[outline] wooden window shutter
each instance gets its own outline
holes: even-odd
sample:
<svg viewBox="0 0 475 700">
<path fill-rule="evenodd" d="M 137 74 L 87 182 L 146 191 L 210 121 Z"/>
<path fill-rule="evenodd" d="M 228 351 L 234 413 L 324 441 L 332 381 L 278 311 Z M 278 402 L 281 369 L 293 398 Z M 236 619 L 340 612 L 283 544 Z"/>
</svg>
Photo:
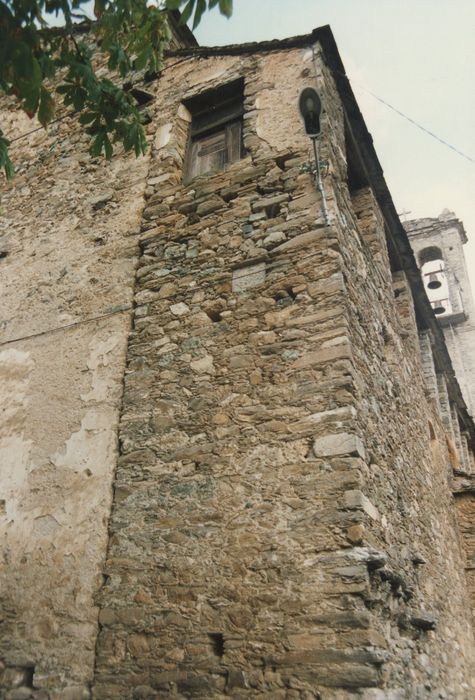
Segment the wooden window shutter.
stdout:
<svg viewBox="0 0 475 700">
<path fill-rule="evenodd" d="M 223 170 L 226 164 L 240 160 L 243 154 L 242 141 L 242 117 L 244 112 L 243 97 L 243 81 L 242 79 L 189 99 L 185 103 L 192 115 L 190 134 L 190 141 L 185 178 L 189 180 L 201 174 Z"/>
<path fill-rule="evenodd" d="M 227 159 L 226 148 L 226 135 L 224 130 L 202 138 L 193 143 L 193 147 L 196 147 L 195 162 L 196 160 L 196 174 L 204 174 L 204 173 L 223 169 Z"/>
<path fill-rule="evenodd" d="M 226 140 L 227 162 L 231 163 L 239 160 L 242 156 L 242 121 L 236 121 L 226 126 Z"/>
</svg>

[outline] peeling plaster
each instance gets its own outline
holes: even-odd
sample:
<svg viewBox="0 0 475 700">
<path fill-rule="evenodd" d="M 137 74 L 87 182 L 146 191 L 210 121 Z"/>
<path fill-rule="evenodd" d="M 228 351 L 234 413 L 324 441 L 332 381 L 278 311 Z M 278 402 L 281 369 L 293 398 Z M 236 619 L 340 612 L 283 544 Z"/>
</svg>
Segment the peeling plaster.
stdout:
<svg viewBox="0 0 475 700">
<path fill-rule="evenodd" d="M 110 398 L 110 379 L 104 370 L 109 366 L 112 358 L 110 356 L 118 347 L 121 341 L 121 336 L 117 333 L 112 335 L 106 340 L 100 343 L 96 339 L 90 343 L 91 354 L 87 364 L 92 373 L 91 384 L 91 391 L 87 394 L 81 395 L 81 399 L 86 402 L 93 401 L 105 401 Z"/>
<path fill-rule="evenodd" d="M 169 142 L 171 137 L 172 123 L 168 123 L 163 125 L 158 129 L 155 137 L 154 146 L 157 150 L 164 148 Z"/>
<path fill-rule="evenodd" d="M 27 413 L 28 400 L 27 393 L 30 376 L 34 365 L 29 353 L 11 349 L 0 352 L 0 372 L 2 377 L 1 392 L 0 427 L 0 462 L 2 466 L 2 495 L 6 500 L 6 514 L 9 518 L 13 516 L 16 508 L 12 500 L 19 500 L 27 480 L 31 441 L 24 438 L 24 429 Z"/>
</svg>

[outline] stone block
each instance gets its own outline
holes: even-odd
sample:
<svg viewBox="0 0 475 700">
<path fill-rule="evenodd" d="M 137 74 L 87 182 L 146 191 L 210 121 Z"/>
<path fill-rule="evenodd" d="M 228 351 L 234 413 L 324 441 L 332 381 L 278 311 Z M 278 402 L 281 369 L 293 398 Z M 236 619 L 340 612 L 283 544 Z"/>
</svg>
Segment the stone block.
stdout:
<svg viewBox="0 0 475 700">
<path fill-rule="evenodd" d="M 157 151 L 163 148 L 169 143 L 171 136 L 171 132 L 174 124 L 167 123 L 160 126 L 157 130 L 154 141 L 154 147 Z"/>
<path fill-rule="evenodd" d="M 313 423 L 330 422 L 341 422 L 347 420 L 355 419 L 357 414 L 355 408 L 351 406 L 344 406 L 339 408 L 319 412 L 311 414 L 307 419 Z"/>
<path fill-rule="evenodd" d="M 254 364 L 254 357 L 251 355 L 238 355 L 231 357 L 229 361 L 229 365 L 230 369 L 238 369 L 252 367 Z"/>
<path fill-rule="evenodd" d="M 271 197 L 263 198 L 253 202 L 252 207 L 253 212 L 258 212 L 268 208 L 269 207 L 276 206 L 285 202 L 289 200 L 289 194 L 282 194 Z"/>
<path fill-rule="evenodd" d="M 103 626 L 110 626 L 116 622 L 117 618 L 115 611 L 111 608 L 102 608 L 99 613 L 99 624 Z M 115 492 L 117 497 L 117 487 Z"/>
<path fill-rule="evenodd" d="M 166 215 L 169 211 L 169 207 L 160 203 L 159 205 L 150 206 L 145 209 L 143 215 L 146 220 L 154 220 Z"/>
<path fill-rule="evenodd" d="M 424 631 L 435 630 L 437 626 L 437 619 L 432 615 L 428 613 L 419 613 L 418 615 L 411 617 L 410 621 L 412 626 L 416 628 Z"/>
<path fill-rule="evenodd" d="M 19 666 L 15 667 L 11 666 L 4 669 L 2 676 L 2 686 L 9 688 L 16 688 L 27 684 L 31 676 L 32 670 L 31 668 Z"/>
<path fill-rule="evenodd" d="M 385 688 L 384 690 L 380 689 L 370 689 L 365 692 L 365 700 L 407 700 L 407 693 L 405 689 L 401 688 L 392 688 L 394 689 Z M 439 694 L 439 698 L 442 698 L 443 696 Z"/>
<path fill-rule="evenodd" d="M 380 515 L 378 510 L 362 492 L 358 490 L 350 490 L 345 492 L 343 500 L 345 508 L 352 509 L 362 510 L 374 520 L 379 522 L 380 518 Z"/>
<path fill-rule="evenodd" d="M 202 358 L 190 362 L 190 366 L 193 371 L 197 374 L 214 373 L 215 371 L 212 356 L 207 355 Z"/>
<path fill-rule="evenodd" d="M 320 242 L 323 244 L 325 237 L 325 231 L 321 229 L 313 230 L 296 236 L 285 242 L 273 249 L 273 253 L 280 253 L 298 249 L 304 247 L 311 247 Z"/>
<path fill-rule="evenodd" d="M 89 689 L 83 686 L 76 685 L 74 686 L 68 686 L 62 690 L 61 700 L 90 700 L 91 696 Z"/>
<path fill-rule="evenodd" d="M 357 582 L 365 582 L 367 578 L 367 569 L 363 566 L 354 565 L 350 566 L 344 566 L 334 569 L 332 573 L 336 574 L 344 579 L 351 579 Z"/>
<path fill-rule="evenodd" d="M 176 316 L 182 316 L 188 313 L 189 313 L 190 309 L 189 308 L 185 303 L 179 302 L 179 303 L 171 305 L 170 308 L 171 313 Z"/>
<path fill-rule="evenodd" d="M 232 292 L 242 292 L 252 288 L 261 284 L 265 281 L 266 275 L 266 262 L 261 262 L 256 264 L 247 266 L 234 270 L 232 274 Z"/>
<path fill-rule="evenodd" d="M 147 636 L 143 634 L 133 634 L 129 636 L 127 642 L 128 649 L 132 656 L 137 657 L 141 657 L 148 654 L 149 650 L 149 644 Z"/>
<path fill-rule="evenodd" d="M 351 629 L 367 629 L 370 627 L 371 619 L 370 614 L 365 610 L 354 610 L 350 609 L 342 612 L 336 611 L 330 613 L 314 615 L 312 619 L 317 625 L 324 625 L 331 628 L 340 630 L 348 628 Z"/>
<path fill-rule="evenodd" d="M 323 436 L 315 439 L 313 442 L 313 454 L 318 458 L 346 455 L 357 455 L 365 460 L 365 450 L 361 438 L 353 434 L 343 432 Z"/>
<path fill-rule="evenodd" d="M 150 686 L 146 685 L 141 685 L 134 688 L 132 696 L 133 700 L 154 700 L 158 697 L 157 694 L 157 690 L 156 690 Z"/>
<path fill-rule="evenodd" d="M 381 675 L 378 669 L 368 665 L 346 663 L 348 664 L 332 665 L 328 667 L 322 680 L 327 687 L 333 687 L 346 690 L 373 687 L 380 685 L 381 681 Z"/>
<path fill-rule="evenodd" d="M 292 327 L 296 326 L 315 325 L 319 324 L 342 315 L 345 310 L 341 307 L 332 304 L 332 307 L 318 312 L 290 318 L 285 325 Z"/>
<path fill-rule="evenodd" d="M 168 173 L 164 173 L 164 174 L 153 177 L 147 180 L 147 185 L 152 186 L 154 186 L 162 183 L 165 182 L 170 179 L 170 175 Z"/>
<path fill-rule="evenodd" d="M 347 664 L 369 664 L 373 666 L 380 666 L 386 658 L 385 652 L 378 650 L 360 648 L 350 649 L 343 649 L 327 647 L 323 648 L 315 648 L 289 652 L 277 661 L 279 666 L 313 664 L 317 665 L 340 664 L 343 666 Z"/>
<path fill-rule="evenodd" d="M 347 532 L 347 536 L 349 541 L 354 544 L 359 544 L 364 540 L 365 529 L 363 524 L 357 524 L 348 528 Z"/>
<path fill-rule="evenodd" d="M 114 195 L 114 191 L 108 191 L 100 194 L 90 199 L 89 201 L 91 205 L 94 210 L 98 210 L 104 207 L 109 201 L 113 199 Z"/>
<path fill-rule="evenodd" d="M 94 700 L 124 700 L 124 693 L 125 689 L 121 684 L 103 683 L 94 683 Z"/>
<path fill-rule="evenodd" d="M 345 343 L 331 348 L 328 348 L 317 351 L 312 351 L 307 353 L 302 356 L 291 365 L 292 369 L 298 370 L 340 359 L 352 359 L 351 345 Z"/>
<path fill-rule="evenodd" d="M 199 204 L 196 209 L 196 213 L 200 216 L 205 216 L 225 206 L 224 201 L 219 197 L 216 196 L 208 198 L 204 201 Z"/>
<path fill-rule="evenodd" d="M 345 290 L 345 283 L 342 275 L 339 271 L 327 278 L 308 284 L 308 292 L 311 297 L 315 297 L 321 295 L 329 296 L 337 292 Z"/>
<path fill-rule="evenodd" d="M 177 682 L 177 687 L 180 693 L 181 693 L 187 697 L 212 697 L 213 691 L 213 684 L 211 680 L 204 676 L 193 676 L 191 674 Z"/>
<path fill-rule="evenodd" d="M 33 696 L 33 689 L 26 687 L 18 687 L 6 693 L 5 700 L 30 700 Z"/>
<path fill-rule="evenodd" d="M 227 690 L 231 690 L 233 688 L 248 688 L 249 686 L 245 675 L 242 670 L 238 669 L 230 669 L 228 672 L 226 688 Z"/>
<path fill-rule="evenodd" d="M 282 242 L 286 240 L 286 236 L 284 232 L 280 231 L 276 231 L 269 234 L 263 241 L 264 248 L 270 247 Z"/>
</svg>

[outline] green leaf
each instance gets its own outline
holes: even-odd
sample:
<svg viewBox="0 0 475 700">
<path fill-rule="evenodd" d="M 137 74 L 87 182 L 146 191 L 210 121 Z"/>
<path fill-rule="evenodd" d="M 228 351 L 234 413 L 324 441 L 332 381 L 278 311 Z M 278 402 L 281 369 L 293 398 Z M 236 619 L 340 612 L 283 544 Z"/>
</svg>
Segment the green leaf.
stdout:
<svg viewBox="0 0 475 700">
<path fill-rule="evenodd" d="M 113 153 L 113 148 L 110 140 L 106 133 L 103 140 L 105 156 L 109 161 L 112 157 Z"/>
<path fill-rule="evenodd" d="M 55 63 L 50 56 L 45 53 L 40 56 L 39 61 L 43 77 L 50 78 L 54 77 L 56 72 L 56 68 Z"/>
<path fill-rule="evenodd" d="M 188 1 L 183 10 L 181 14 L 180 23 L 181 24 L 186 24 L 190 18 L 194 8 L 195 2 L 197 0 L 188 0 Z"/>
<path fill-rule="evenodd" d="M 228 19 L 232 16 L 233 8 L 233 0 L 219 0 L 219 7 L 221 14 L 225 15 Z"/>
<path fill-rule="evenodd" d="M 42 85 L 40 92 L 40 100 L 37 117 L 40 122 L 44 127 L 53 119 L 55 111 L 55 104 L 53 98 L 48 90 Z"/>
<path fill-rule="evenodd" d="M 94 14 L 97 18 L 101 17 L 104 13 L 107 7 L 107 0 L 95 0 L 94 5 Z"/>
<path fill-rule="evenodd" d="M 14 167 L 9 157 L 8 151 L 8 147 L 10 143 L 2 134 L 0 130 L 0 166 L 4 171 L 7 179 L 10 180 L 14 177 Z"/>
<path fill-rule="evenodd" d="M 142 70 L 146 65 L 151 55 L 151 51 L 148 46 L 140 53 L 139 53 L 134 62 L 134 66 L 135 70 Z"/>
<path fill-rule="evenodd" d="M 96 118 L 97 114 L 93 112 L 85 112 L 79 117 L 79 121 L 81 125 L 86 125 L 90 123 Z"/>
<path fill-rule="evenodd" d="M 91 0 L 97 20 L 91 27 L 91 35 L 97 40 L 94 48 L 77 34 L 71 35 L 68 28 L 75 11 L 82 9 L 90 0 L 0 0 L 0 90 L 16 97 L 30 116 L 36 114 L 43 125 L 51 122 L 54 112 L 54 99 L 61 99 L 66 107 L 77 114 L 81 126 L 91 137 L 90 152 L 96 157 L 102 154 L 110 159 L 115 143 L 122 143 L 126 150 L 135 151 L 137 156 L 146 151 L 147 143 L 139 112 L 134 103 L 116 84 L 130 72 L 139 68 L 157 74 L 162 67 L 163 51 L 172 38 L 166 11 L 182 10 L 181 22 L 198 26 L 206 11 L 218 7 L 226 13 L 230 12 L 233 2 L 220 0 L 162 0 L 148 4 L 150 0 Z M 67 32 L 40 32 L 38 28 L 46 24 L 50 15 L 61 15 L 67 27 Z M 6 140 L 0 146 L 0 167 L 12 173 Z M 96 65 L 106 65 L 114 75 L 107 80 L 97 76 L 95 70 Z M 53 88 L 43 82 L 58 75 Z M 97 56 L 100 51 L 105 59 Z"/>
<path fill-rule="evenodd" d="M 92 142 L 89 150 L 91 157 L 98 157 L 101 153 L 103 145 L 104 136 L 104 132 L 101 130 L 96 136 Z"/>
<path fill-rule="evenodd" d="M 201 18 L 203 14 L 206 10 L 206 0 L 197 0 L 192 29 L 194 30 L 199 24 L 201 20 Z"/>
<path fill-rule="evenodd" d="M 125 135 L 124 140 L 124 147 L 126 151 L 131 150 L 134 146 L 136 138 L 136 127 L 135 123 L 128 128 L 128 129 Z"/>
</svg>

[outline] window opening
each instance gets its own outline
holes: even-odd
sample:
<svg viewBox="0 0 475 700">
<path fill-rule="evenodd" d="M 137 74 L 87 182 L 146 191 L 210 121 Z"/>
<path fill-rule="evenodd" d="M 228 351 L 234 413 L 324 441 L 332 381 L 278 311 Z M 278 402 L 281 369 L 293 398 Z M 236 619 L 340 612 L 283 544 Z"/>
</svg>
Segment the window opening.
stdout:
<svg viewBox="0 0 475 700">
<path fill-rule="evenodd" d="M 242 139 L 243 95 L 244 80 L 240 79 L 191 98 L 183 102 L 192 115 L 186 174 L 186 179 L 190 180 L 198 175 L 223 170 L 227 164 L 240 160 L 244 154 Z"/>
<path fill-rule="evenodd" d="M 135 98 L 139 108 L 144 106 L 148 104 L 154 100 L 154 95 L 141 89 L 133 88 L 128 92 Z"/>
<path fill-rule="evenodd" d="M 216 656 L 223 657 L 225 649 L 224 648 L 224 639 L 223 634 L 219 633 L 209 633 L 208 635 L 212 648 L 213 652 Z"/>
<path fill-rule="evenodd" d="M 135 87 L 132 82 L 128 82 L 123 85 L 124 91 L 133 96 L 136 101 L 138 109 L 140 109 L 154 100 L 154 94 L 151 93 L 139 88 Z"/>
<path fill-rule="evenodd" d="M 123 85 L 124 91 L 133 97 L 136 103 L 136 106 L 140 114 L 140 120 L 142 125 L 146 125 L 152 123 L 152 115 L 146 105 L 151 105 L 155 97 L 154 95 L 142 89 L 134 87 L 132 83 L 128 82 Z"/>
</svg>

